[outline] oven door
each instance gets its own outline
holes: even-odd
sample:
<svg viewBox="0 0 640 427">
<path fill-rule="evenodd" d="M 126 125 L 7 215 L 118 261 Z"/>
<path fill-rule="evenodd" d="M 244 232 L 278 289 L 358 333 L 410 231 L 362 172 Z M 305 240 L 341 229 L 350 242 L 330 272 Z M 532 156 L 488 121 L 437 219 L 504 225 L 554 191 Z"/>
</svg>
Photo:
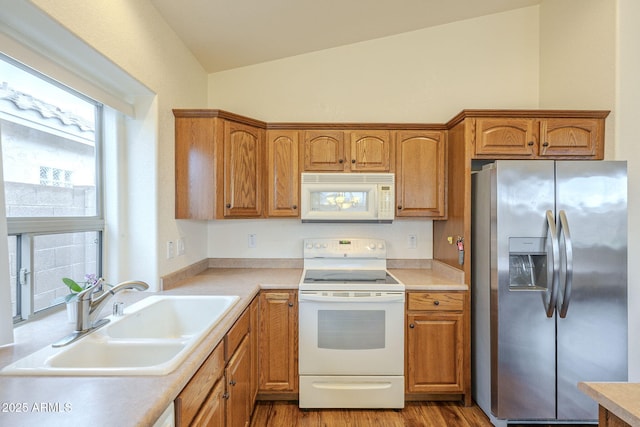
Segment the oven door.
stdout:
<svg viewBox="0 0 640 427">
<path fill-rule="evenodd" d="M 405 292 L 399 291 L 301 291 L 299 293 L 299 371 L 301 375 L 404 375 L 404 310 Z"/>
</svg>

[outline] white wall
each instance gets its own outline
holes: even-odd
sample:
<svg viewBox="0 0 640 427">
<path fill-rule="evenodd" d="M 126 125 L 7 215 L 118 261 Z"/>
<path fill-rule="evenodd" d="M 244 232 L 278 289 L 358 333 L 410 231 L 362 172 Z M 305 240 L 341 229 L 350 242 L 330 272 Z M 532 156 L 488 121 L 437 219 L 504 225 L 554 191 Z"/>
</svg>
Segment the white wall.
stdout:
<svg viewBox="0 0 640 427">
<path fill-rule="evenodd" d="M 531 7 L 303 55 L 209 75 L 209 106 L 226 110 L 269 122 L 284 121 L 349 122 L 406 122 L 439 123 L 446 122 L 464 108 L 536 108 L 538 101 L 538 7 Z M 245 222 L 232 220 L 209 222 L 209 257 L 297 258 L 301 256 L 301 238 L 328 235 L 366 236 L 384 238 L 389 242 L 389 258 L 432 258 L 432 224 L 430 220 L 396 221 L 391 225 L 334 225 L 302 224 L 296 220 L 250 222 L 250 228 Z M 248 229 L 258 235 L 258 248 L 251 250 L 247 248 Z M 407 248 L 407 234 L 418 234 L 418 248 L 411 250 Z"/>
<path fill-rule="evenodd" d="M 637 333 L 640 323 L 640 315 L 636 307 L 640 306 L 640 266 L 632 261 L 637 259 L 640 246 L 634 236 L 640 236 L 639 206 L 640 200 L 640 154 L 636 147 L 638 120 L 640 116 L 640 88 L 637 77 L 640 72 L 640 58 L 637 53 L 640 37 L 637 22 L 640 17 L 640 4 L 635 0 L 608 1 L 604 0 L 544 0 L 540 7 L 541 36 L 540 99 L 540 108 L 583 108 L 608 109 L 612 111 L 607 121 L 605 158 L 609 159 L 624 160 L 628 161 L 628 250 L 629 374 L 630 380 L 638 381 L 640 377 L 640 338 Z"/>
<path fill-rule="evenodd" d="M 531 7 L 331 49 L 209 75 L 209 107 L 227 110 L 265 121 L 383 122 L 420 122 L 435 123 L 447 121 L 464 108 L 536 108 L 538 103 L 538 7 Z"/>
<path fill-rule="evenodd" d="M 618 55 L 616 63 L 617 82 L 616 93 L 616 158 L 627 160 L 629 181 L 628 193 L 629 219 L 629 250 L 628 254 L 629 292 L 628 308 L 629 312 L 629 380 L 636 382 L 640 381 L 640 315 L 640 265 L 637 261 L 640 257 L 640 245 L 637 240 L 640 236 L 640 178 L 640 152 L 637 148 L 638 144 L 638 124 L 640 120 L 640 58 L 639 54 L 640 28 L 637 23 L 640 18 L 640 3 L 636 0 L 617 0 L 617 50 Z"/>
<path fill-rule="evenodd" d="M 210 221 L 208 230 L 210 241 L 209 256 L 213 258 L 302 258 L 303 238 L 332 237 L 377 237 L 387 241 L 387 257 L 391 259 L 432 259 L 432 222 L 428 220 L 397 220 L 392 224 L 303 224 L 300 220 L 288 219 L 269 219 L 265 225 L 265 220 L 244 220 Z M 256 234 L 256 248 L 248 248 L 248 234 Z M 417 248 L 409 248 L 408 239 L 410 234 L 417 236 Z"/>
<path fill-rule="evenodd" d="M 206 257 L 206 223 L 177 222 L 174 218 L 174 132 L 172 108 L 206 108 L 207 76 L 203 69 L 151 4 L 146 1 L 114 0 L 93 0 L 89 2 L 69 0 L 32 0 L 36 5 L 102 55 L 119 66 L 155 93 L 155 98 L 137 104 L 136 119 L 127 121 L 128 153 L 128 168 L 125 172 L 129 178 L 130 189 L 126 206 L 121 207 L 131 220 L 127 228 L 119 238 L 127 242 L 126 250 L 129 255 L 128 271 L 133 275 L 140 271 L 152 270 L 155 280 L 161 275 L 181 268 Z M 188 243 L 188 254 L 166 261 L 164 241 L 174 240 L 183 235 Z"/>
<path fill-rule="evenodd" d="M 555 109 L 589 109 L 612 110 L 606 122 L 606 158 L 613 159 L 615 150 L 616 78 L 616 1 L 602 0 L 543 0 L 540 7 L 540 108 Z"/>
</svg>

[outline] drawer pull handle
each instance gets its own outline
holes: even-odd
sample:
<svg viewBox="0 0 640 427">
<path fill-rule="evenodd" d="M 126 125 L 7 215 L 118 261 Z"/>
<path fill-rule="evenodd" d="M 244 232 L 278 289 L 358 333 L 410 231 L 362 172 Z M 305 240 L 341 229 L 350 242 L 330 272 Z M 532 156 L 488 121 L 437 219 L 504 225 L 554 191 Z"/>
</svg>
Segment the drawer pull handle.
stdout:
<svg viewBox="0 0 640 427">
<path fill-rule="evenodd" d="M 436 300 L 432 303 L 437 306 L 441 303 L 437 300 Z"/>
</svg>

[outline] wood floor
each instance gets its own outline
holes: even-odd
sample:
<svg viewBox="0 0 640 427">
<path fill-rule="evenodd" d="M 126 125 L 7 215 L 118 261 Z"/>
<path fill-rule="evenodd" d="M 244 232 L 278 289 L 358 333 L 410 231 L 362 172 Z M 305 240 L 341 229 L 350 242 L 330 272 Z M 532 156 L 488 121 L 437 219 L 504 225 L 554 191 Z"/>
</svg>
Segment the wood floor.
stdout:
<svg viewBox="0 0 640 427">
<path fill-rule="evenodd" d="M 398 411 L 390 409 L 361 410 L 355 409 L 348 410 L 344 409 L 300 410 L 295 402 L 271 401 L 257 402 L 252 419 L 251 427 L 326 427 L 439 427 L 492 427 L 490 421 L 478 406 L 465 407 L 461 404 L 456 402 L 407 402 L 404 409 Z"/>
</svg>

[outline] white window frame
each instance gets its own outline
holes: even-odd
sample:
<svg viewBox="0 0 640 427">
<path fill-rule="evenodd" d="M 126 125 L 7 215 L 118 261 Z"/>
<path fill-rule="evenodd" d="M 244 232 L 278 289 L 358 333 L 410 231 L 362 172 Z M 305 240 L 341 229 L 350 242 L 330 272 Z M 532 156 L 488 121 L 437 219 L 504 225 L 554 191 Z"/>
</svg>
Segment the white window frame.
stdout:
<svg viewBox="0 0 640 427">
<path fill-rule="evenodd" d="M 104 119 L 104 108 L 102 104 L 74 90 L 51 79 L 37 71 L 18 62 L 0 52 L 0 59 L 9 63 L 31 74 L 94 105 L 96 113 L 95 124 L 96 212 L 94 216 L 52 217 L 7 217 L 7 230 L 9 236 L 17 236 L 19 256 L 16 257 L 16 282 L 10 285 L 16 287 L 17 309 L 17 314 L 14 318 L 14 324 L 39 317 L 59 308 L 60 303 L 40 310 L 35 311 L 34 300 L 34 282 L 32 273 L 34 269 L 34 238 L 37 236 L 78 232 L 98 232 L 97 272 L 91 272 L 102 276 L 104 245 L 105 224 L 104 213 L 104 183 L 103 175 L 104 153 L 103 147 L 104 135 L 103 127 Z"/>
</svg>

